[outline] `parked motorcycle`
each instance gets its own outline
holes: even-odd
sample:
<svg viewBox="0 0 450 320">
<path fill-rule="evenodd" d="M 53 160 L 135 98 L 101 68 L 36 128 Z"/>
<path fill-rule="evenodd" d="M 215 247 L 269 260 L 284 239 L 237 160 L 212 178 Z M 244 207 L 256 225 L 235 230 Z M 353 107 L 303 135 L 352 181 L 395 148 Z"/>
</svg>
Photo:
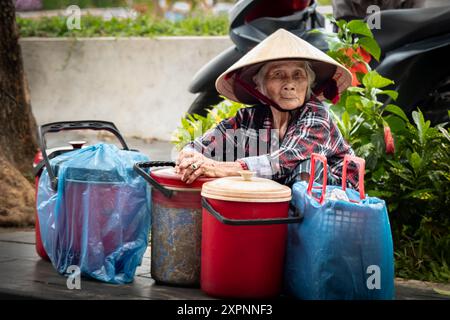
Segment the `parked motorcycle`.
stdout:
<svg viewBox="0 0 450 320">
<path fill-rule="evenodd" d="M 372 62 L 372 67 L 385 77 L 392 79 L 396 83 L 389 88 L 400 92 L 396 102 L 408 115 L 419 106 L 429 120 L 436 123 L 448 120 L 447 111 L 450 107 L 450 64 L 446 60 L 450 55 L 450 5 L 440 7 L 388 10 L 375 13 L 366 19 L 380 19 L 381 29 L 372 29 L 375 39 L 381 47 L 381 57 L 379 63 Z M 224 51 L 199 70 L 190 84 L 189 91 L 199 94 L 190 107 L 188 113 L 206 114 L 209 107 L 218 103 L 222 100 L 215 88 L 215 81 L 219 75 L 257 44 L 279 28 L 283 28 L 295 34 L 323 51 L 327 51 L 328 47 L 324 37 L 319 33 L 309 33 L 310 29 L 325 28 L 325 19 L 317 10 L 317 5 L 314 0 L 284 0 L 280 1 L 262 0 L 242 0 L 237 2 L 230 14 L 230 37 L 235 45 Z M 392 103 L 391 98 L 386 97 L 384 103 Z"/>
<path fill-rule="evenodd" d="M 425 118 L 430 120 L 433 124 L 449 120 L 448 111 L 450 107 L 450 64 L 447 60 L 450 56 L 450 4 L 449 6 L 381 11 L 373 15 L 378 15 L 381 22 L 381 29 L 372 29 L 374 36 L 380 46 L 382 54 L 379 64 L 372 66 L 378 73 L 396 82 L 388 88 L 399 92 L 398 99 L 394 102 L 409 115 L 418 107 L 424 112 Z M 389 96 L 384 102 L 388 104 L 393 102 Z"/>
</svg>

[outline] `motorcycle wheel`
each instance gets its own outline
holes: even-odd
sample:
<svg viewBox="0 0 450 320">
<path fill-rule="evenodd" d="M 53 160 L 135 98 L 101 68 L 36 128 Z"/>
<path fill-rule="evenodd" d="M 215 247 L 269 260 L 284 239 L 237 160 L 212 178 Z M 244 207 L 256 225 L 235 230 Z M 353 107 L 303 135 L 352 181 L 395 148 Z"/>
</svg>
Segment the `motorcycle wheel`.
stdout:
<svg viewBox="0 0 450 320">
<path fill-rule="evenodd" d="M 188 110 L 188 114 L 198 114 L 202 116 L 206 116 L 209 109 L 214 106 L 223 101 L 223 99 L 216 90 L 207 90 L 209 91 L 200 92 L 197 96 L 193 103 L 191 105 Z"/>
</svg>

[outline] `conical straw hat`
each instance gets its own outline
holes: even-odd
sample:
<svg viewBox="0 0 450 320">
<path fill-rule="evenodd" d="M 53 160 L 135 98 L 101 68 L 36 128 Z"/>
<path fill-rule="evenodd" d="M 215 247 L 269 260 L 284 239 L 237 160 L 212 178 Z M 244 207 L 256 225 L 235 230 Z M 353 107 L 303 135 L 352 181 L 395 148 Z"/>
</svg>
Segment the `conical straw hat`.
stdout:
<svg viewBox="0 0 450 320">
<path fill-rule="evenodd" d="M 256 86 L 252 79 L 264 63 L 276 60 L 297 59 L 309 61 L 316 76 L 315 85 L 313 89 L 319 87 L 330 79 L 335 79 L 339 94 L 352 84 L 352 76 L 350 71 L 329 56 L 307 42 L 293 34 L 283 29 L 279 29 L 261 42 L 230 67 L 224 73 L 220 75 L 216 81 L 216 88 L 219 93 L 231 100 L 248 104 L 253 104 L 258 103 L 258 99 L 250 94 L 235 82 L 236 72 L 240 71 L 240 78 L 252 86 Z M 321 92 L 318 96 L 319 100 L 324 100 L 323 96 Z"/>
</svg>

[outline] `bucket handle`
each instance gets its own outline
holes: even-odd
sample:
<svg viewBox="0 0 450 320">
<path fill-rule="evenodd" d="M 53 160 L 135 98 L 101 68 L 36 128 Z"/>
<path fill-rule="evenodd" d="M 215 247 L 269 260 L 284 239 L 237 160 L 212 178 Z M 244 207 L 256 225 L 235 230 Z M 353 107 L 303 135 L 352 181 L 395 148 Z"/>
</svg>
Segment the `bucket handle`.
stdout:
<svg viewBox="0 0 450 320">
<path fill-rule="evenodd" d="M 307 189 L 307 194 L 312 197 L 314 198 L 321 204 L 323 203 L 326 191 L 327 181 L 327 158 L 324 156 L 320 154 L 314 153 L 312 153 L 311 158 L 311 163 L 310 176 L 309 183 Z M 322 188 L 322 192 L 320 198 L 315 197 L 312 193 L 312 188 L 317 188 L 313 186 L 315 175 L 315 164 L 316 160 L 322 162 L 323 166 L 323 176 L 322 181 L 323 179 Z"/>
<path fill-rule="evenodd" d="M 242 219 L 232 219 L 226 218 L 216 211 L 206 199 L 206 198 L 202 197 L 202 206 L 219 221 L 224 224 L 229 225 L 237 226 L 248 225 L 261 225 L 284 224 L 300 223 L 303 219 L 303 216 L 297 208 L 294 209 L 295 215 L 294 217 L 284 218 L 255 219 L 248 220 Z"/>
<path fill-rule="evenodd" d="M 158 167 L 163 167 L 170 166 L 175 167 L 175 162 L 171 161 L 151 161 L 149 162 L 138 162 L 134 164 L 134 170 L 142 177 L 148 182 L 156 189 L 162 193 L 162 194 L 168 198 L 171 198 L 173 194 L 173 190 L 168 189 L 163 186 L 150 176 L 150 174 L 146 172 L 143 168 Z"/>
<path fill-rule="evenodd" d="M 57 184 L 58 180 L 50 164 L 49 156 L 48 156 L 46 151 L 47 147 L 46 142 L 45 135 L 50 132 L 56 133 L 56 132 L 72 130 L 104 130 L 113 133 L 120 142 L 124 150 L 129 150 L 129 149 L 124 139 L 117 128 L 112 122 L 93 120 L 86 120 L 84 121 L 68 121 L 49 123 L 38 127 L 38 137 L 39 147 L 42 153 L 43 158 L 43 162 L 47 170 L 53 190 L 57 190 Z"/>
</svg>

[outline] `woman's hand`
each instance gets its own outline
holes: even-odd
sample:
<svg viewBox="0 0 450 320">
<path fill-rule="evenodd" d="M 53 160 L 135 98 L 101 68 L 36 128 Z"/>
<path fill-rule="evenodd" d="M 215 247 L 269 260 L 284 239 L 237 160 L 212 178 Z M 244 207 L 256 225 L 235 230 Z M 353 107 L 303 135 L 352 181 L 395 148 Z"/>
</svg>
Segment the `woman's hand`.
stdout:
<svg viewBox="0 0 450 320">
<path fill-rule="evenodd" d="M 214 161 L 204 156 L 200 153 L 195 151 L 181 151 L 176 161 L 175 172 L 181 175 L 181 180 L 187 183 L 191 183 L 199 176 L 203 174 L 205 164 Z"/>
<path fill-rule="evenodd" d="M 176 162 L 175 172 L 181 175 L 181 180 L 189 184 L 196 180 L 199 176 L 212 177 L 222 177 L 239 175 L 238 171 L 243 170 L 240 164 L 236 162 L 223 162 L 215 161 L 206 157 L 200 153 L 195 151 L 181 151 Z"/>
</svg>

